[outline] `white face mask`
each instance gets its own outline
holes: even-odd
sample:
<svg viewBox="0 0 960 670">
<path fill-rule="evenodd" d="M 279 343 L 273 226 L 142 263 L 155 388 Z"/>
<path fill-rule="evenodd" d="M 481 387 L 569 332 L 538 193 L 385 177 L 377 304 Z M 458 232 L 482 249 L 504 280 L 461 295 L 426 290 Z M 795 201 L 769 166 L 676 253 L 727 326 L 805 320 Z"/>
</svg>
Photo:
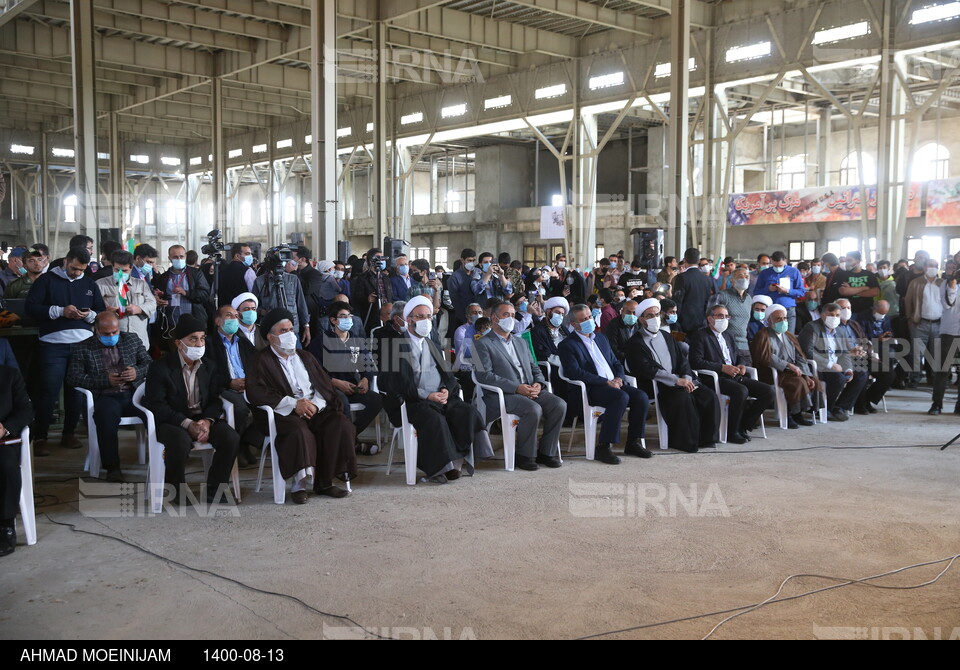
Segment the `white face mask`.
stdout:
<svg viewBox="0 0 960 670">
<path fill-rule="evenodd" d="M 509 333 L 513 330 L 516 324 L 515 318 L 511 317 L 508 317 L 499 319 L 499 326 L 502 331 Z"/>
<path fill-rule="evenodd" d="M 926 269 L 926 276 L 930 278 L 936 278 L 938 274 L 938 268 L 932 267 Z"/>
<path fill-rule="evenodd" d="M 888 278 L 891 274 L 890 270 L 888 269 L 880 269 L 878 273 L 880 277 L 884 279 Z"/>
<path fill-rule="evenodd" d="M 729 323 L 729 319 L 715 319 L 713 327 L 716 332 L 721 333 L 725 332 L 727 330 Z"/>
<path fill-rule="evenodd" d="M 415 329 L 416 333 L 419 337 L 424 338 L 428 337 L 432 331 L 432 321 L 429 319 L 424 319 L 416 322 Z"/>
<path fill-rule="evenodd" d="M 661 324 L 661 320 L 659 316 L 648 319 L 645 323 L 645 328 L 652 334 L 656 334 L 660 330 Z"/>
<path fill-rule="evenodd" d="M 190 361 L 198 361 L 204 356 L 205 352 L 205 347 L 190 347 L 186 346 L 181 350 L 185 358 Z"/>
<path fill-rule="evenodd" d="M 837 316 L 828 316 L 823 319 L 825 327 L 831 330 L 835 329 L 839 326 L 841 322 L 841 318 Z"/>
<path fill-rule="evenodd" d="M 293 331 L 283 333 L 278 336 L 279 342 L 279 347 L 284 353 L 289 354 L 295 353 L 297 341 L 296 335 Z"/>
<path fill-rule="evenodd" d="M 842 321 L 849 321 L 852 317 L 852 310 L 848 308 L 842 308 L 840 317 Z"/>
</svg>

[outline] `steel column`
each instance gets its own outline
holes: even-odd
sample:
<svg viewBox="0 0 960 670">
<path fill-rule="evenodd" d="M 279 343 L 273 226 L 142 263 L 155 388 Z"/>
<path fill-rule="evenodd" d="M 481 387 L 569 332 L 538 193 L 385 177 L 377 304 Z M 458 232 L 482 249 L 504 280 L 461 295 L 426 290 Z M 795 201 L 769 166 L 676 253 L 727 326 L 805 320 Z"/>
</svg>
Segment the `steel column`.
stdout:
<svg viewBox="0 0 960 670">
<path fill-rule="evenodd" d="M 671 12 L 671 84 L 669 136 L 667 155 L 667 167 L 668 225 L 666 246 L 674 251 L 678 257 L 682 256 L 687 244 L 687 226 L 688 178 L 687 173 L 689 134 L 689 102 L 688 95 L 689 73 L 688 69 L 690 20 L 687 0 L 673 0 Z"/>
<path fill-rule="evenodd" d="M 222 229 L 226 224 L 226 205 L 224 183 L 225 172 L 222 116 L 223 112 L 222 101 L 222 79 L 218 76 L 210 80 L 212 88 L 211 95 L 211 114 L 212 118 L 211 131 L 211 147 L 212 159 L 211 163 L 212 183 L 212 200 L 214 221 L 209 223 L 211 228 Z"/>
<path fill-rule="evenodd" d="M 96 93 L 95 87 L 96 79 L 94 12 L 93 4 L 87 0 L 70 0 L 71 18 L 70 28 L 71 32 L 74 121 L 74 136 L 78 206 L 77 219 L 80 232 L 94 237 L 99 241 L 97 174 Z"/>
<path fill-rule="evenodd" d="M 313 143 L 311 160 L 312 174 L 311 184 L 313 213 L 312 236 L 313 250 L 317 259 L 332 259 L 336 257 L 337 244 L 342 228 L 338 205 L 337 160 L 336 39 L 336 0 L 311 0 L 311 126 Z"/>
<path fill-rule="evenodd" d="M 378 247 L 388 230 L 388 186 L 387 171 L 388 167 L 387 142 L 387 25 L 380 20 L 374 27 L 374 46 L 377 62 L 377 76 L 373 109 L 374 113 L 373 149 L 374 169 L 373 174 L 374 180 L 373 245 Z"/>
</svg>

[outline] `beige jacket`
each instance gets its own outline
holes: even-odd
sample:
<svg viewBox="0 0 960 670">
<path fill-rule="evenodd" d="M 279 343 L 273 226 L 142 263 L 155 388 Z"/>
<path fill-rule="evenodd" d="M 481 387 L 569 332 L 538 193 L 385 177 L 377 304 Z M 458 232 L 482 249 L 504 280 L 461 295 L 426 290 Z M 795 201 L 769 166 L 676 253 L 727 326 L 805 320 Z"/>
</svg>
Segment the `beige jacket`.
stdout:
<svg viewBox="0 0 960 670">
<path fill-rule="evenodd" d="M 134 333 L 139 336 L 145 348 L 149 351 L 150 347 L 148 332 L 149 320 L 157 311 L 156 299 L 151 288 L 145 280 L 131 277 L 128 282 L 130 290 L 128 300 L 130 305 L 138 306 L 143 310 L 142 314 L 125 317 L 120 319 L 120 331 Z M 116 281 L 111 277 L 106 277 L 96 282 L 107 308 L 115 308 L 119 306 L 119 299 Z"/>
<path fill-rule="evenodd" d="M 903 305 L 900 313 L 907 318 L 912 326 L 916 326 L 920 324 L 922 311 L 922 304 L 924 293 L 924 289 L 928 282 L 926 276 L 922 276 L 916 278 L 909 283 Z M 939 278 L 934 281 L 939 288 L 942 284 L 943 280 Z"/>
</svg>

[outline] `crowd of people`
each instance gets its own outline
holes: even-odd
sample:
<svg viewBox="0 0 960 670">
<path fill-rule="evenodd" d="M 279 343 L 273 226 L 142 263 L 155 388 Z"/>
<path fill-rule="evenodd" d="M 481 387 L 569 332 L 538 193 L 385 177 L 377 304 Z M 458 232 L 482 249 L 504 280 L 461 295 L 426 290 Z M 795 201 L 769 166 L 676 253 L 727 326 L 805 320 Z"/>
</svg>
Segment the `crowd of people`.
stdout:
<svg viewBox="0 0 960 670">
<path fill-rule="evenodd" d="M 874 413 L 891 386 L 916 387 L 926 370 L 934 391 L 930 415 L 940 414 L 960 327 L 956 262 L 945 272 L 923 251 L 914 260 L 863 265 L 859 251 L 790 264 L 784 252 L 761 254 L 753 264 L 726 257 L 718 267 L 696 249 L 663 260 L 659 269 L 615 253 L 586 273 L 570 267 L 564 254 L 536 268 L 501 254 L 464 249 L 451 270 L 401 255 L 390 259 L 379 248 L 345 260 L 317 260 L 302 246 L 256 259 L 250 244 L 233 244 L 220 264 L 176 244 L 168 248 L 163 270 L 157 249 L 142 243 L 130 251 L 114 241 L 103 242 L 95 259 L 93 239 L 76 235 L 66 256 L 51 261 L 45 245 L 14 248 L 0 274 L 4 300 L 22 300 L 21 320 L 39 331 L 39 351 L 23 376 L 7 342 L 0 339 L 0 376 L 10 388 L 0 399 L 0 439 L 11 440 L 30 424 L 35 457 L 49 456 L 55 406 L 62 391 L 60 448 L 82 448 L 77 432 L 82 407 L 76 388 L 91 391 L 97 442 L 107 482 L 124 482 L 117 437 L 121 417 L 140 416 L 135 399 L 156 417 L 156 437 L 165 447 L 165 478 L 182 501 L 186 459 L 196 442 L 215 449 L 204 486 L 208 503 L 218 503 L 234 464 L 254 465 L 268 429 L 264 405 L 275 414 L 277 464 L 296 504 L 307 503 L 310 494 L 343 498 L 357 472 L 357 455 L 375 453 L 379 445 L 358 438 L 384 411 L 394 427 L 401 425 L 401 410 L 418 433 L 417 467 L 429 482 L 446 483 L 473 472 L 474 460 L 493 456 L 487 428 L 501 414 L 501 403 L 483 387 L 500 389 L 505 413 L 516 415 L 516 469 L 560 468 L 559 433 L 589 406 L 602 408 L 593 459 L 616 466 L 623 455 L 650 459 L 643 436 L 652 402 L 668 425 L 669 447 L 687 452 L 714 447 L 720 439 L 722 402 L 727 407 L 726 442 L 746 444 L 782 388 L 789 429 L 812 426 L 822 406 L 831 422 Z M 20 481 L 16 449 L 2 446 L 2 554 L 12 551 Z"/>
</svg>

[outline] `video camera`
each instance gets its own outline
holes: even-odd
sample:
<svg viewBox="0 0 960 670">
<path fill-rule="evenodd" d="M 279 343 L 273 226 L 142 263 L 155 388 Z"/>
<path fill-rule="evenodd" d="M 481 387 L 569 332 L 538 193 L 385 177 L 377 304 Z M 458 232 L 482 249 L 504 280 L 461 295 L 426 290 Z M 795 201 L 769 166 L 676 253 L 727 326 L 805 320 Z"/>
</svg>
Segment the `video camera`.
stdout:
<svg viewBox="0 0 960 670">
<path fill-rule="evenodd" d="M 202 247 L 201 252 L 209 258 L 219 261 L 222 260 L 222 253 L 225 247 L 222 238 L 222 232 L 218 229 L 214 229 L 207 234 L 207 244 Z"/>
<path fill-rule="evenodd" d="M 275 247 L 268 249 L 265 255 L 265 263 L 270 267 L 273 274 L 278 277 L 282 277 L 285 265 L 289 262 L 294 261 L 293 254 L 297 248 L 296 246 L 284 243 Z"/>
</svg>

